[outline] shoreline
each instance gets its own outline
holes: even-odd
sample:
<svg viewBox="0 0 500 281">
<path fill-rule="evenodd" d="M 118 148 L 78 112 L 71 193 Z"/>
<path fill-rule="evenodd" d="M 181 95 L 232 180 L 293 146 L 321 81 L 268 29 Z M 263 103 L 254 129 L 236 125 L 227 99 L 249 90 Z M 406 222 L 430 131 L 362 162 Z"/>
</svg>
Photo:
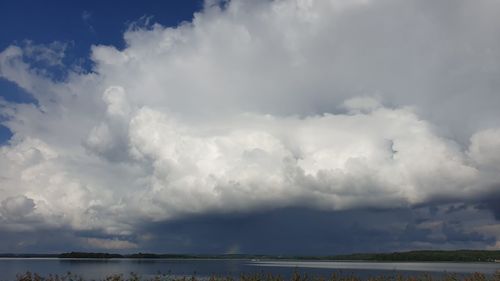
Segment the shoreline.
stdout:
<svg viewBox="0 0 500 281">
<path fill-rule="evenodd" d="M 500 263 L 500 261 L 455 261 L 451 260 L 449 261 L 417 260 L 413 261 L 405 260 L 344 260 L 322 259 L 292 259 L 294 258 L 286 259 L 261 259 L 257 260 L 249 258 L 175 258 L 132 258 L 128 257 L 110 258 L 72 258 L 50 257 L 4 257 L 0 256 L 0 260 L 50 260 L 73 261 L 118 261 L 122 260 L 133 261 L 135 260 L 140 261 L 146 260 L 153 261 L 207 261 L 232 261 L 230 260 L 239 261 L 246 261 L 257 264 L 259 263 L 274 262 L 299 262 L 310 263 L 315 262 L 322 263 L 378 263 L 382 264 L 393 263 L 431 263 L 435 264 L 444 263 L 469 264 L 491 264 Z"/>
</svg>

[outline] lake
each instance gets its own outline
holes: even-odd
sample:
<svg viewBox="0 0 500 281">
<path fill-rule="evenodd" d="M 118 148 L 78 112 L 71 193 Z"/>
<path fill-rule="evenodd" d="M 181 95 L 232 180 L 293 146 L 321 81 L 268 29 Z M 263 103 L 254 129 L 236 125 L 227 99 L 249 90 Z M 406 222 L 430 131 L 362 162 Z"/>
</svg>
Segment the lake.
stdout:
<svg viewBox="0 0 500 281">
<path fill-rule="evenodd" d="M 131 272 L 137 273 L 144 277 L 150 277 L 160 273 L 175 276 L 190 276 L 194 275 L 201 278 L 213 275 L 225 276 L 229 275 L 237 277 L 240 273 L 268 273 L 279 274 L 286 277 L 291 275 L 295 270 L 309 275 L 329 277 L 332 273 L 341 271 L 342 274 L 353 274 L 363 277 L 378 275 L 393 275 L 399 273 L 405 275 L 417 275 L 428 273 L 437 277 L 448 272 L 453 272 L 459 274 L 464 274 L 476 272 L 491 274 L 500 269 L 500 263 L 454 263 L 432 262 L 343 262 L 321 261 L 262 261 L 240 260 L 223 260 L 155 259 L 111 259 L 107 260 L 93 259 L 65 259 L 49 258 L 27 259 L 3 258 L 0 261 L 0 280 L 14 280 L 16 274 L 28 271 L 35 272 L 45 276 L 49 274 L 63 274 L 70 272 L 80 275 L 87 279 L 100 278 L 113 274 L 122 274 L 127 275 Z"/>
</svg>

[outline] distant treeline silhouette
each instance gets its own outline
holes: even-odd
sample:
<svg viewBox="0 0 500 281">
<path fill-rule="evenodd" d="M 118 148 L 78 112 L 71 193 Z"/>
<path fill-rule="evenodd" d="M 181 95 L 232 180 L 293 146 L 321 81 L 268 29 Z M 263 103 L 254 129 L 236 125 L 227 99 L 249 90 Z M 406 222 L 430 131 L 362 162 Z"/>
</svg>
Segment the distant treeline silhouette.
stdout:
<svg viewBox="0 0 500 281">
<path fill-rule="evenodd" d="M 340 260 L 344 261 L 348 260 L 355 261 L 444 261 L 467 262 L 500 262 L 500 251 L 475 250 L 438 251 L 430 250 L 425 250 L 421 251 L 398 252 L 388 253 L 363 253 L 343 255 L 319 256 L 289 256 L 267 255 L 229 254 L 201 255 L 175 254 L 164 254 L 142 253 L 126 254 L 104 253 L 78 252 L 73 252 L 58 254 L 0 254 L 0 257 L 31 258 L 48 257 L 53 258 L 78 259 L 109 259 L 113 258 L 117 259 L 122 258 L 145 259 L 248 259 L 271 260 Z"/>
<path fill-rule="evenodd" d="M 99 259 L 120 258 L 124 258 L 124 256 L 119 254 L 103 253 L 99 253 L 79 252 L 72 252 L 68 253 L 63 253 L 57 256 L 60 258 L 70 258 L 75 259 L 86 258 Z"/>
<path fill-rule="evenodd" d="M 186 255 L 178 254 L 162 254 L 142 253 L 138 253 L 126 255 L 109 253 L 99 253 L 77 252 L 72 252 L 68 253 L 63 253 L 57 256 L 60 258 L 68 258 L 75 259 L 84 258 L 99 259 L 122 258 L 132 258 L 155 259 L 165 259 L 172 258 L 170 259 L 181 258 L 194 258 L 195 256 Z"/>
<path fill-rule="evenodd" d="M 377 253 L 342 255 L 331 257 L 335 260 L 354 260 L 377 261 L 445 261 L 468 262 L 500 262 L 500 251 L 472 250 L 441 251 L 425 250 L 423 251 L 395 252 L 393 253 Z"/>
</svg>

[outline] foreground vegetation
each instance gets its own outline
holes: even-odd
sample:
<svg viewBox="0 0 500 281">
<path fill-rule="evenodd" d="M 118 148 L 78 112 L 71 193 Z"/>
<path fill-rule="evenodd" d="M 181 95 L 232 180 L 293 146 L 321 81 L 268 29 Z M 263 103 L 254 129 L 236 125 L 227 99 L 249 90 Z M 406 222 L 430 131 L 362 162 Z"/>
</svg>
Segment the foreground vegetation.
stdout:
<svg viewBox="0 0 500 281">
<path fill-rule="evenodd" d="M 157 275 L 153 277 L 144 278 L 137 274 L 131 273 L 127 276 L 121 274 L 111 275 L 99 280 L 106 281 L 500 281 L 500 271 L 496 271 L 498 272 L 492 275 L 486 275 L 482 273 L 475 273 L 468 275 L 462 275 L 448 274 L 437 278 L 427 274 L 415 276 L 392 275 L 386 276 L 376 276 L 363 278 L 353 275 L 343 275 L 337 272 L 327 277 L 317 276 L 312 276 L 305 274 L 294 272 L 290 278 L 284 278 L 280 275 L 266 274 L 262 273 L 258 274 L 242 275 L 236 278 L 229 276 L 214 276 L 201 278 L 196 276 L 186 277 L 179 277 L 168 275 Z M 42 276 L 35 273 L 28 272 L 17 276 L 16 281 L 88 281 L 81 277 L 70 273 L 63 275 L 56 275 Z"/>
</svg>

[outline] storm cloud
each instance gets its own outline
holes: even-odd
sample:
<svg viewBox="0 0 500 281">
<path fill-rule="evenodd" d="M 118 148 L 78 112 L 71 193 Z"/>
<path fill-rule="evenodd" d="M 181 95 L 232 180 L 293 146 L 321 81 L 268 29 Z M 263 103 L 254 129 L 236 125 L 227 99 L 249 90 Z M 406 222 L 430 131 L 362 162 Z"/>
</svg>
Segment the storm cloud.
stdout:
<svg viewBox="0 0 500 281">
<path fill-rule="evenodd" d="M 62 52 L 68 48 L 64 43 L 12 45 L 0 53 L 0 75 L 30 93 L 37 103 L 16 103 L 0 100 L 3 124 L 13 132 L 11 140 L 0 148 L 0 229 L 6 232 L 63 229 L 90 247 L 108 249 L 147 247 L 148 240 L 175 222 L 180 229 L 189 228 L 191 219 L 218 217 L 214 223 L 220 230 L 226 217 L 237 213 L 246 219 L 232 219 L 241 223 L 255 217 L 259 224 L 292 226 L 293 220 L 340 226 L 339 230 L 318 240 L 350 241 L 340 233 L 369 233 L 363 238 L 384 237 L 388 249 L 417 248 L 460 241 L 464 247 L 498 247 L 498 206 L 500 194 L 500 37 L 500 3 L 496 1 L 398 1 L 394 0 L 312 1 L 232 1 L 221 3 L 210 1 L 189 21 L 174 27 L 132 24 L 124 34 L 125 47 L 94 45 L 91 50 L 92 70 L 86 72 L 72 66 L 61 65 Z M 379 221 L 397 234 L 384 234 L 386 230 L 364 225 L 358 227 L 345 223 L 350 216 L 365 217 L 374 209 L 405 213 L 413 220 L 389 225 L 394 215 L 381 215 Z M 441 212 L 443 220 L 432 219 L 433 223 L 413 222 L 415 207 L 449 205 L 449 213 Z M 451 220 L 453 214 L 465 208 L 474 222 Z M 233 244 L 247 251 L 260 248 L 241 235 L 246 245 Z M 50 73 L 53 66 L 67 74 L 61 80 Z M 275 221 L 267 221 L 261 212 L 275 214 Z M 267 249 L 282 252 L 279 243 Z M 327 249 L 349 252 L 346 248 L 331 247 Z M 223 251 L 226 245 L 211 250 Z M 462 224 L 476 228 L 468 231 Z M 194 235 L 192 230 L 180 236 Z"/>
</svg>

